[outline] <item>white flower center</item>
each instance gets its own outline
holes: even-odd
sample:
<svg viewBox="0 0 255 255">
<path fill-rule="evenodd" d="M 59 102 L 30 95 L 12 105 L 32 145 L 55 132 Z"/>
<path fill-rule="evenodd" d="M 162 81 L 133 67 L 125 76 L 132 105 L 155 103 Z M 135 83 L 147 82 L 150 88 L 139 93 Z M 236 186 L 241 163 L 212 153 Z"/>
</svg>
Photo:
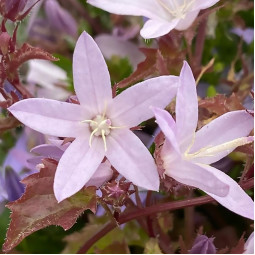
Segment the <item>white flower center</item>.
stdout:
<svg viewBox="0 0 255 255">
<path fill-rule="evenodd" d="M 105 116 L 97 115 L 93 120 L 92 119 L 90 123 L 90 127 L 92 131 L 92 133 L 96 136 L 103 136 L 103 133 L 106 136 L 110 134 L 111 122 L 111 120 L 104 117 Z"/>
<path fill-rule="evenodd" d="M 175 18 L 180 19 L 184 19 L 187 13 L 194 2 L 196 0 L 160 0 L 156 0 L 163 8 Z"/>
<path fill-rule="evenodd" d="M 106 141 L 106 136 L 107 136 L 111 133 L 111 129 L 115 129 L 122 128 L 124 127 L 116 127 L 112 126 L 112 123 L 110 119 L 105 116 L 105 112 L 103 115 L 96 115 L 96 117 L 94 119 L 90 120 L 83 120 L 82 123 L 89 123 L 89 125 L 91 132 L 89 140 L 89 144 L 91 148 L 92 144 L 93 135 L 94 136 L 101 136 L 103 140 L 104 144 L 105 151 L 107 150 Z"/>
</svg>

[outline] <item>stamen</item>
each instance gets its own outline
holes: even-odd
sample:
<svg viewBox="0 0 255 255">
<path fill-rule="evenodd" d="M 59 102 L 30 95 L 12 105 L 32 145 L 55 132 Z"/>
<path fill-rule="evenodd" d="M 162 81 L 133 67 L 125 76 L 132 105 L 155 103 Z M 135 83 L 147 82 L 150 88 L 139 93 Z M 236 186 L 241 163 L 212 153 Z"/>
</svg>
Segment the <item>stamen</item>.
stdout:
<svg viewBox="0 0 255 255">
<path fill-rule="evenodd" d="M 97 128 L 91 133 L 89 141 L 89 145 L 91 148 L 92 144 L 92 139 L 94 135 L 98 130 L 98 128 Z"/>
<path fill-rule="evenodd" d="M 182 19 L 185 18 L 186 14 L 187 13 L 189 8 L 191 7 L 195 0 L 192 0 L 187 3 L 187 1 L 185 0 L 182 5 L 179 5 L 177 1 L 175 0 L 170 0 L 169 3 L 170 7 L 161 0 L 157 0 L 160 5 L 169 13 L 176 18 Z"/>
<path fill-rule="evenodd" d="M 80 122 L 83 123 L 92 123 L 96 124 L 98 122 L 91 120 L 84 120 Z"/>
<path fill-rule="evenodd" d="M 107 151 L 106 140 L 105 134 L 105 130 L 102 130 L 101 133 L 104 144 L 104 148 L 106 152 Z"/>
</svg>

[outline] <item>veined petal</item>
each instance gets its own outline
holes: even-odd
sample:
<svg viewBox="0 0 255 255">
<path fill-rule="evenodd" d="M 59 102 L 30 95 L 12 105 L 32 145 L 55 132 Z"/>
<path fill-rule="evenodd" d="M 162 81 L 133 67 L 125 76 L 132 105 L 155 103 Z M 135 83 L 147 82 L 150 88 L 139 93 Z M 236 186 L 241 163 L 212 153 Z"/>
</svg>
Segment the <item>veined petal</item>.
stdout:
<svg viewBox="0 0 255 255">
<path fill-rule="evenodd" d="M 242 146 L 246 144 L 250 143 L 254 141 L 254 136 L 249 136 L 251 137 L 245 137 L 239 138 L 213 147 L 209 147 L 202 149 L 198 153 L 192 154 L 188 154 L 188 157 L 190 157 L 192 161 L 192 162 L 197 163 L 210 164 L 215 162 L 221 159 L 226 156 L 239 146 Z"/>
<path fill-rule="evenodd" d="M 111 165 L 109 161 L 107 159 L 105 162 L 100 164 L 93 176 L 91 178 L 86 184 L 87 188 L 89 186 L 94 186 L 99 187 L 105 183 L 107 181 L 111 179 L 113 174 L 113 170 L 111 169 Z"/>
<path fill-rule="evenodd" d="M 59 162 L 55 176 L 54 183 L 54 192 L 56 199 L 60 202 L 66 198 L 70 197 L 81 189 L 90 179 L 96 171 L 103 159 L 105 155 L 104 146 L 102 143 L 102 139 L 94 137 L 91 148 L 89 144 L 88 140 L 81 138 L 77 138 L 67 149 L 61 158 Z"/>
<path fill-rule="evenodd" d="M 198 117 L 198 103 L 195 80 L 191 68 L 185 60 L 181 71 L 180 78 L 180 85 L 178 89 L 176 100 L 176 119 L 177 139 L 180 145 L 181 152 L 185 152 L 192 143 L 197 125 Z"/>
<path fill-rule="evenodd" d="M 210 171 L 206 171 L 206 169 L 197 164 L 193 164 L 192 162 L 185 161 L 180 159 L 173 164 L 167 166 L 164 162 L 165 171 L 166 169 L 165 174 L 173 178 L 179 182 L 188 185 L 198 188 L 204 191 L 213 193 L 218 196 L 223 197 L 227 195 L 229 191 L 229 187 L 227 183 L 222 182 L 220 178 L 217 176 L 217 172 L 215 173 Z"/>
<path fill-rule="evenodd" d="M 111 120 L 115 121 L 119 126 L 133 127 L 148 119 L 153 117 L 153 113 L 148 107 L 153 106 L 163 108 L 169 104 L 172 99 L 175 95 L 177 90 L 178 82 L 179 78 L 175 76 L 160 76 L 162 77 L 153 78 L 140 83 L 129 88 L 122 92 L 121 94 L 114 98 L 112 103 L 109 107 L 108 113 Z"/>
<path fill-rule="evenodd" d="M 143 188 L 150 190 L 154 190 L 158 191 L 159 187 L 159 178 L 156 165 L 153 158 L 150 153 L 137 136 L 133 134 L 130 130 L 126 129 L 120 130 L 114 130 L 107 138 L 107 149 L 106 156 L 109 160 L 114 168 L 127 179 L 132 182 L 136 185 Z"/>
<path fill-rule="evenodd" d="M 166 16 L 166 14 L 156 0 L 88 0 L 87 2 L 90 4 L 107 11 L 111 13 L 114 13 L 120 15 L 125 15 L 144 16 L 150 18 L 161 18 L 163 15 Z"/>
<path fill-rule="evenodd" d="M 90 119 L 90 114 L 86 108 L 79 105 L 47 99 L 32 98 L 34 99 L 27 99 L 20 101 L 16 103 L 7 109 L 18 119 L 18 120 L 27 126 L 37 131 L 48 135 L 66 137 L 89 136 L 89 130 L 88 126 L 80 122 L 85 119 Z"/>
<path fill-rule="evenodd" d="M 246 217 L 250 219 L 254 219 L 254 202 L 234 180 L 227 175 L 221 171 L 208 165 L 202 165 L 201 163 L 201 167 L 205 169 L 205 170 L 214 174 L 224 183 L 229 186 L 229 191 L 227 195 L 223 197 L 220 197 L 215 194 L 208 192 L 206 193 L 212 197 L 222 205 L 228 209 L 244 217 Z"/>
<path fill-rule="evenodd" d="M 106 107 L 112 99 L 112 94 L 110 78 L 106 63 L 100 50 L 90 35 L 85 32 L 83 32 L 79 38 L 76 45 L 74 52 L 73 59 L 73 66 L 74 86 L 76 93 L 81 105 L 85 105 L 89 107 L 95 111 L 94 114 L 102 113 Z"/>
<path fill-rule="evenodd" d="M 200 151 L 202 152 L 205 148 L 209 148 L 213 147 L 220 148 L 220 145 L 228 143 L 228 145 L 231 145 L 229 142 L 233 141 L 239 138 L 247 136 L 252 130 L 254 125 L 253 118 L 250 114 L 245 111 L 232 111 L 234 112 L 229 112 L 217 118 L 206 125 L 196 132 L 194 143 L 190 150 L 189 154 L 195 154 Z M 216 161 L 229 154 L 235 147 L 232 147 L 233 149 L 229 149 L 224 152 L 218 153 L 220 154 L 215 154 L 215 159 L 213 156 L 212 158 L 208 157 L 204 159 L 200 158 L 198 162 L 205 163 L 209 164 Z M 239 140 L 241 146 L 244 141 L 246 140 Z M 246 142 L 249 142 L 250 137 Z M 234 142 L 232 145 L 234 146 Z M 237 142 L 237 146 L 239 146 Z"/>
<path fill-rule="evenodd" d="M 152 109 L 155 115 L 156 119 L 156 121 L 168 140 L 174 148 L 176 152 L 180 154 L 179 144 L 178 143 L 176 139 L 176 124 L 174 120 L 170 114 L 167 111 L 154 107 Z"/>
<path fill-rule="evenodd" d="M 54 145 L 50 144 L 44 144 L 37 146 L 31 149 L 30 153 L 35 153 L 45 157 L 57 159 L 61 158 L 64 152 L 64 150 L 62 150 L 58 147 Z"/>
<path fill-rule="evenodd" d="M 218 0 L 196 0 L 194 4 L 193 3 L 192 8 L 193 12 L 195 10 L 199 10 L 208 8 L 214 5 L 218 2 L 220 1 Z"/>
<path fill-rule="evenodd" d="M 171 30 L 175 28 L 179 21 L 179 19 L 174 19 L 170 22 L 171 21 L 159 20 L 148 20 L 144 25 L 140 32 L 142 37 L 146 39 L 155 38 L 162 36 L 169 33 Z"/>
<path fill-rule="evenodd" d="M 184 19 L 180 19 L 178 23 L 175 28 L 175 29 L 180 30 L 180 31 L 185 30 L 190 27 L 198 15 L 199 11 L 200 10 L 194 10 L 196 11 L 188 12 L 186 15 Z"/>
</svg>

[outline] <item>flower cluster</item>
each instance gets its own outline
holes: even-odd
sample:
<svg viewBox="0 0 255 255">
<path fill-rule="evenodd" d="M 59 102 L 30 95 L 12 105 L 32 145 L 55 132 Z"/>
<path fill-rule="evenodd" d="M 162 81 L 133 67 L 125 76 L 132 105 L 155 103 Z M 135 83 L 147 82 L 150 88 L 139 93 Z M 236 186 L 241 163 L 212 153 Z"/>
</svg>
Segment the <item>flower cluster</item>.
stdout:
<svg viewBox="0 0 255 255">
<path fill-rule="evenodd" d="M 200 78 L 213 69 L 214 61 L 220 54 L 214 47 L 207 51 L 219 54 L 203 67 L 202 55 L 206 41 L 206 20 L 213 28 L 212 10 L 204 10 L 217 4 L 220 0 L 87 0 L 89 12 L 82 10 L 83 6 L 78 1 L 36 0 L 30 1 L 0 0 L 0 12 L 2 16 L 0 34 L 0 133 L 24 124 L 26 128 L 21 131 L 17 129 L 8 135 L 20 137 L 15 141 L 11 141 L 5 157 L 0 156 L 3 163 L 0 169 L 0 202 L 10 201 L 7 206 L 12 212 L 11 220 L 3 250 L 10 251 L 31 233 L 50 225 L 60 225 L 66 230 L 72 227 L 79 215 L 88 209 L 99 215 L 102 207 L 113 220 L 100 231 L 86 243 L 78 253 L 86 252 L 92 243 L 117 225 L 135 219 L 151 239 L 145 246 L 145 251 L 171 253 L 173 248 L 166 244 L 174 216 L 165 216 L 163 212 L 199 205 L 216 201 L 230 211 L 247 219 L 254 220 L 254 202 L 246 190 L 252 188 L 253 144 L 254 113 L 245 108 L 245 100 L 249 99 L 251 75 L 241 53 L 242 47 L 249 45 L 253 37 L 240 21 L 242 28 L 229 29 L 230 33 L 241 37 L 237 54 L 229 68 L 226 82 L 234 93 L 229 97 L 217 95 L 212 85 L 208 85 L 207 94 L 210 98 L 202 99 L 204 95 L 200 88 Z M 111 16 L 111 22 L 116 24 L 111 35 L 102 34 L 97 22 L 101 19 L 89 16 L 91 5 L 114 14 L 121 15 L 142 16 L 145 23 L 139 34 L 145 39 L 157 38 L 146 48 L 138 33 L 140 27 L 132 17 L 123 25 L 120 17 Z M 216 253 L 217 246 L 214 237 L 209 238 L 200 231 L 195 239 L 188 236 L 191 232 L 187 231 L 187 248 L 179 239 L 181 253 Z M 20 46 L 17 42 L 19 23 L 14 24 L 12 34 L 7 23 L 24 20 L 33 7 L 34 11 L 29 19 L 26 34 L 32 42 L 40 41 L 39 45 L 44 45 L 52 53 L 59 47 L 60 64 L 57 66 L 50 62 L 58 59 L 41 49 L 25 43 Z M 234 176 L 221 169 L 220 164 L 229 154 L 246 162 L 240 181 L 236 181 L 240 172 Z M 78 38 L 78 20 L 72 13 L 84 16 L 97 36 L 93 37 L 84 30 Z M 232 251 L 236 253 L 252 251 L 253 233 L 245 244 L 242 238 Z M 194 211 L 187 209 L 184 220 L 194 233 L 195 226 L 190 222 L 196 218 Z M 20 79 L 20 66 L 29 60 L 25 79 Z M 238 74 L 234 73 L 239 57 L 244 67 Z M 89 218 L 88 225 L 91 229 L 98 225 Z M 68 57 L 74 48 L 72 64 Z M 122 66 L 112 75 L 115 65 Z M 69 12 L 68 8 L 73 5 L 76 9 Z M 124 74 L 117 72 L 123 67 Z M 196 36 L 196 43 L 193 48 L 193 40 Z M 223 70 L 218 62 L 217 69 Z"/>
</svg>

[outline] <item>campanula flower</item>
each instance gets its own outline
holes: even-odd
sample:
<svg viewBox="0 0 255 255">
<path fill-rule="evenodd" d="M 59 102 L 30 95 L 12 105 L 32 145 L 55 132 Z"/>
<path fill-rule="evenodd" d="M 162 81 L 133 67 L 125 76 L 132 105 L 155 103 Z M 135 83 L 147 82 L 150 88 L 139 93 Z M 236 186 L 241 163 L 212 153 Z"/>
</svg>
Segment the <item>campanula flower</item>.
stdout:
<svg viewBox="0 0 255 255">
<path fill-rule="evenodd" d="M 220 0 L 138 0 L 88 0 L 88 3 L 111 13 L 122 15 L 126 15 L 143 16 L 149 18 L 149 19 L 145 24 L 141 31 L 141 36 L 146 39 L 159 37 L 168 33 L 173 29 L 182 30 L 186 30 L 193 22 L 196 18 L 200 10 L 205 9 L 212 6 Z"/>
<path fill-rule="evenodd" d="M 111 82 L 105 61 L 98 47 L 92 38 L 85 31 L 79 38 L 74 51 L 73 66 L 74 86 L 80 105 L 46 99 L 28 99 L 18 102 L 10 107 L 9 111 L 24 124 L 42 133 L 54 136 L 76 138 L 65 151 L 59 162 L 54 181 L 54 192 L 57 200 L 61 201 L 79 191 L 91 178 L 105 157 L 107 157 L 113 167 L 128 180 L 141 187 L 152 190 L 159 190 L 159 179 L 156 166 L 152 156 L 136 135 L 132 133 L 129 129 L 152 117 L 153 113 L 148 106 L 165 107 L 176 94 L 179 78 L 174 76 L 163 76 L 147 80 L 129 88 L 116 97 L 112 98 Z"/>
<path fill-rule="evenodd" d="M 166 141 L 163 146 L 161 156 L 164 163 L 165 174 L 173 178 L 181 183 L 199 188 L 204 191 L 225 207 L 234 212 L 248 218 L 253 219 L 254 215 L 254 204 L 252 200 L 234 180 L 224 173 L 210 165 L 231 153 L 236 147 L 253 142 L 253 137 L 247 137 L 253 128 L 253 118 L 246 110 L 229 112 L 215 119 L 196 132 L 198 117 L 198 103 L 196 89 L 196 84 L 191 70 L 188 64 L 185 62 L 180 75 L 180 83 L 177 94 L 176 101 L 176 121 L 167 111 L 157 108 L 153 108 L 157 122 L 166 137 Z"/>
</svg>

